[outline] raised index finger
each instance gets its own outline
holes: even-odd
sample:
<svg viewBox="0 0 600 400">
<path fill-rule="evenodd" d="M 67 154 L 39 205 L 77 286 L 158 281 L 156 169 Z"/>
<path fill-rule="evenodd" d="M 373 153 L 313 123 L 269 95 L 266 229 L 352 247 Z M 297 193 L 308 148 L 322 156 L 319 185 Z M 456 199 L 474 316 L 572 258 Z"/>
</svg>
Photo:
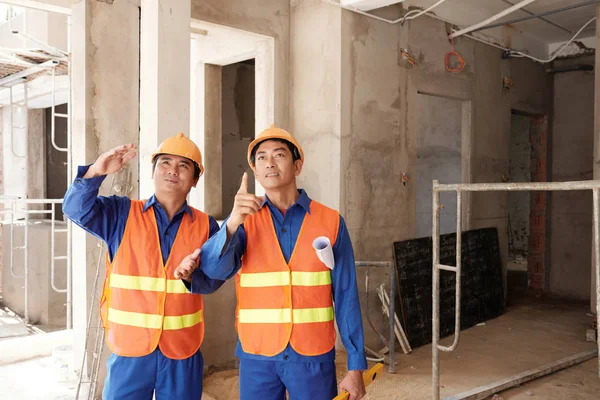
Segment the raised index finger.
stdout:
<svg viewBox="0 0 600 400">
<path fill-rule="evenodd" d="M 242 179 L 242 181 L 239 189 L 237 193 L 240 194 L 247 194 L 248 192 L 248 176 L 247 172 L 244 172 Z"/>
</svg>

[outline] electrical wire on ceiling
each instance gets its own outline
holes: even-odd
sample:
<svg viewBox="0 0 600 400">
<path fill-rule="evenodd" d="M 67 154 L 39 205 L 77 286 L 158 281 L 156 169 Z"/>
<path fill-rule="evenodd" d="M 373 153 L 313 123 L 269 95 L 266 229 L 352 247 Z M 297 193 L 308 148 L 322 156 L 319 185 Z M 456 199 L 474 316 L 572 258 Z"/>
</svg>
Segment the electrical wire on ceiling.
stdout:
<svg viewBox="0 0 600 400">
<path fill-rule="evenodd" d="M 412 10 L 403 16 L 397 19 L 392 20 L 377 16 L 373 14 L 363 11 L 351 6 L 346 6 L 338 2 L 331 0 L 321 0 L 322 2 L 340 7 L 347 10 L 369 17 L 377 20 L 391 24 L 404 23 L 405 21 L 414 19 L 429 12 L 447 0 L 440 0 L 436 3 L 428 8 L 424 10 Z"/>
<path fill-rule="evenodd" d="M 524 58 L 528 58 L 541 63 L 548 63 L 554 61 L 581 33 L 586 27 L 596 20 L 596 17 L 593 17 L 580 28 L 569 41 L 564 44 L 555 52 L 553 56 L 546 60 L 540 59 L 529 55 L 522 52 L 516 51 L 506 48 L 505 49 L 510 57 Z"/>
<path fill-rule="evenodd" d="M 447 0 L 439 0 L 439 1 L 428 8 L 424 10 L 412 10 L 408 12 L 408 13 L 404 15 L 400 22 L 402 23 L 406 21 L 407 20 L 412 20 L 417 18 L 423 15 L 428 13 L 438 6 L 445 2 Z M 412 15 L 412 14 L 416 14 L 417 15 Z"/>
<path fill-rule="evenodd" d="M 540 59 L 525 53 L 503 46 L 492 41 L 492 39 L 486 39 L 468 34 L 464 34 L 464 36 L 487 45 L 497 48 L 506 52 L 510 57 L 523 58 L 528 58 L 534 61 L 542 63 L 548 63 L 554 61 L 566 48 L 570 44 L 574 41 L 589 24 L 593 22 L 596 18 L 594 17 L 585 24 L 580 29 L 571 39 L 557 50 L 552 57 L 546 60 Z M 425 15 L 443 22 L 455 25 L 454 23 L 438 16 L 429 12 L 446 0 L 440 0 L 426 10 L 413 10 L 402 17 L 394 20 L 391 20 L 368 13 L 349 6 L 345 6 L 333 0 L 320 0 L 325 3 L 331 4 L 356 13 L 384 22 L 391 24 L 401 23 L 407 20 L 412 20 L 422 15 Z M 415 13 L 419 13 L 416 15 L 411 15 L 411 13 Z"/>
</svg>

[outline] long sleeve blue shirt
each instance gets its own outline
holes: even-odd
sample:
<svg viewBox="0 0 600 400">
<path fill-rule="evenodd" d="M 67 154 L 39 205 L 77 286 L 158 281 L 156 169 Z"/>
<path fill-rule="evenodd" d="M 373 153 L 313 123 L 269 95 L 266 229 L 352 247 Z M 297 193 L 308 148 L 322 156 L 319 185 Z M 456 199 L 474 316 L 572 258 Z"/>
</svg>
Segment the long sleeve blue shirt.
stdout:
<svg viewBox="0 0 600 400">
<path fill-rule="evenodd" d="M 341 338 L 348 355 L 348 370 L 365 370 L 367 366 L 364 350 L 364 340 L 352 244 L 343 218 L 340 216 L 339 231 L 333 249 L 335 265 L 332 271 L 332 286 L 335 314 Z M 231 237 L 227 246 L 224 250 L 227 239 L 226 223 L 223 223 L 221 230 L 203 245 L 200 255 L 200 261 L 205 275 L 211 278 L 221 280 L 230 279 L 238 272 L 242 265 L 241 258 L 246 248 L 246 233 L 242 224 Z M 288 263 L 295 246 L 306 213 L 310 213 L 311 200 L 304 190 L 299 190 L 300 195 L 296 203 L 287 210 L 284 216 L 267 198 L 263 204 L 269 207 L 282 253 Z M 251 354 L 244 352 L 238 340 L 236 355 L 241 358 L 297 362 L 329 362 L 335 360 L 335 349 L 318 356 L 305 356 L 294 351 L 290 344 L 279 354 L 271 357 Z M 195 273 L 192 277 L 193 285 L 196 278 Z M 202 280 L 203 276 L 198 273 L 198 279 Z"/>
<path fill-rule="evenodd" d="M 130 209 L 131 201 L 128 197 L 114 196 L 98 196 L 99 189 L 106 176 L 84 179 L 83 177 L 90 166 L 80 166 L 76 177 L 73 183 L 66 192 L 63 203 L 63 212 L 69 219 L 89 233 L 102 240 L 107 244 L 110 260 L 112 260 L 118 249 L 123 236 Z M 193 212 L 186 202 L 170 221 L 165 211 L 153 195 L 145 204 L 143 209 L 144 213 L 152 206 L 154 210 L 159 236 L 162 257 L 164 263 L 169 258 L 170 252 L 181 223 L 184 213 L 188 213 L 193 218 Z M 206 277 L 200 266 L 195 271 L 192 286 L 183 281 L 192 293 L 209 294 L 215 292 L 225 281 Z M 219 231 L 219 224 L 209 215 L 210 231 L 210 237 Z M 181 260 L 173 260 L 177 263 Z"/>
</svg>

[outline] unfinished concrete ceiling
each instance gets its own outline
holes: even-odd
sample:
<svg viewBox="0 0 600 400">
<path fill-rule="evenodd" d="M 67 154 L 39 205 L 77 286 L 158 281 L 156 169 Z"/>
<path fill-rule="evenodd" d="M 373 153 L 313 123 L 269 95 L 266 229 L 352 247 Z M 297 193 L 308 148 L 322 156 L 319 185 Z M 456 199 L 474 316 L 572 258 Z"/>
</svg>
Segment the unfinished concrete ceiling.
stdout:
<svg viewBox="0 0 600 400">
<path fill-rule="evenodd" d="M 499 19 L 494 23 L 499 23 L 563 8 L 583 4 L 587 5 L 547 16 L 476 32 L 474 36 L 486 39 L 491 39 L 495 42 L 539 57 L 546 57 L 561 44 L 570 40 L 580 28 L 595 16 L 595 4 L 587 0 L 535 0 L 526 6 Z M 521 2 L 521 0 L 446 0 L 431 10 L 433 14 L 462 28 L 472 26 Z M 367 11 L 392 4 L 401 4 L 404 9 L 418 8 L 427 9 L 440 1 L 438 0 L 342 0 L 342 4 Z M 591 22 L 576 38 L 589 47 L 593 45 L 594 40 L 584 40 L 594 36 L 595 24 Z"/>
</svg>

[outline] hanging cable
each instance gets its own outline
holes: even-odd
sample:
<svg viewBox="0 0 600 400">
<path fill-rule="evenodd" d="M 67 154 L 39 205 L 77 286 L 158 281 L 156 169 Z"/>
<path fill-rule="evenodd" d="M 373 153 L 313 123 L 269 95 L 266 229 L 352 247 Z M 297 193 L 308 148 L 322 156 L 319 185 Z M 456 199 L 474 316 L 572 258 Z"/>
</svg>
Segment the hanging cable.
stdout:
<svg viewBox="0 0 600 400">
<path fill-rule="evenodd" d="M 465 61 L 461 55 L 454 51 L 454 44 L 452 35 L 452 31 L 450 34 L 451 51 L 446 54 L 444 61 L 445 67 L 448 72 L 455 73 L 461 73 L 465 66 Z M 453 66 L 451 66 L 452 57 L 454 57 L 459 61 Z"/>
</svg>

